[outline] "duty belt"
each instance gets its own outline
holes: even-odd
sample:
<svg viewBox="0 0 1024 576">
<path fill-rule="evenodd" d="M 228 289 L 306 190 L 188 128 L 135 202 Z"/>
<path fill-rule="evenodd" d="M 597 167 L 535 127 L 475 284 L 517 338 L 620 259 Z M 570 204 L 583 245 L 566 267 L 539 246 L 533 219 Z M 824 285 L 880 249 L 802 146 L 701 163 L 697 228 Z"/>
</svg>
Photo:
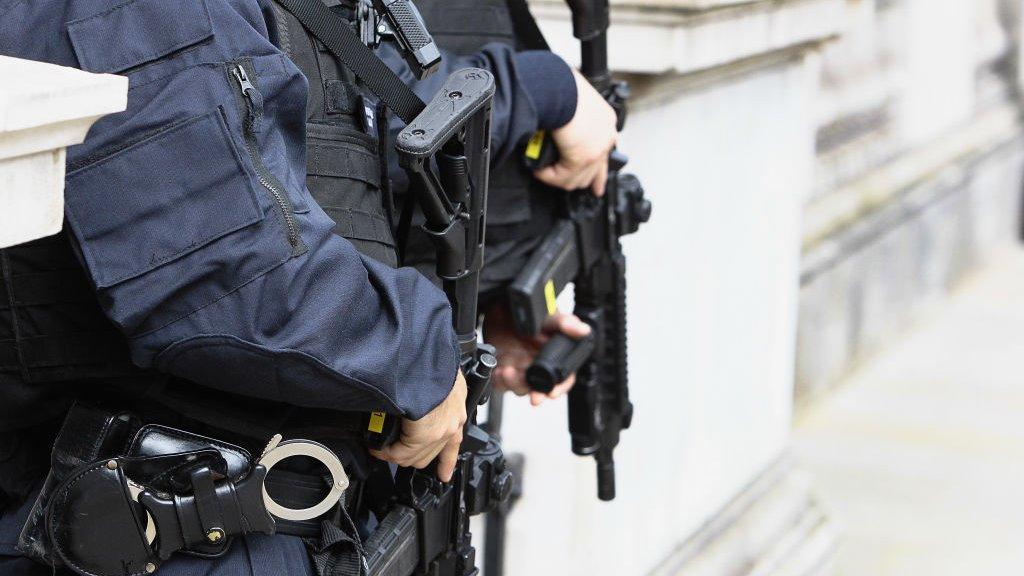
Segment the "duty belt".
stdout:
<svg viewBox="0 0 1024 576">
<path fill-rule="evenodd" d="M 258 459 L 251 458 L 246 450 L 232 444 L 159 425 L 138 426 L 128 414 L 113 415 L 90 407 L 74 406 L 66 420 L 54 448 L 54 466 L 18 543 L 24 553 L 88 576 L 140 576 L 152 573 L 175 552 L 185 551 L 204 556 L 216 556 L 225 551 L 232 536 L 254 533 L 272 534 L 280 532 L 304 536 L 319 536 L 320 518 L 337 506 L 350 482 L 341 462 L 329 448 L 311 440 L 283 440 L 279 434 L 273 437 Z M 295 456 L 304 456 L 321 462 L 331 475 L 326 496 L 319 478 L 281 471 L 268 481 L 268 472 L 283 460 Z M 129 443 L 123 442 L 128 430 L 135 430 Z M 357 558 L 362 550 L 353 533 Z M 347 530 L 356 531 L 346 514 Z M 283 496 L 280 502 L 271 496 L 271 491 Z"/>
</svg>

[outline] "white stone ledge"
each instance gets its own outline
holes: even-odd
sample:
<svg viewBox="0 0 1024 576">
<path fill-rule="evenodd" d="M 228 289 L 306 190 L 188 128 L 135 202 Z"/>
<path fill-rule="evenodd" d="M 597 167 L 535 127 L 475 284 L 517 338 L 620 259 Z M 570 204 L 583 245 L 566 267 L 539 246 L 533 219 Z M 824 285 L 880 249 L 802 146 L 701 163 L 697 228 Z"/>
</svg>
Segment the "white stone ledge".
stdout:
<svg viewBox="0 0 1024 576">
<path fill-rule="evenodd" d="M 62 228 L 65 147 L 82 142 L 94 121 L 105 114 L 124 110 L 127 103 L 128 78 L 112 75 L 91 74 L 76 69 L 0 56 L 0 248 L 56 233 Z"/>
<path fill-rule="evenodd" d="M 961 128 L 953 131 L 927 145 L 912 150 L 883 166 L 879 167 L 866 176 L 809 203 L 804 210 L 803 245 L 805 252 L 836 232 L 852 225 L 862 218 L 886 205 L 897 195 L 918 183 L 939 174 L 959 160 L 1013 139 L 1020 133 L 1019 110 L 1013 105 L 1003 105 L 983 114 Z"/>
<path fill-rule="evenodd" d="M 618 72 L 648 74 L 687 73 L 725 65 L 760 55 L 833 38 L 842 28 L 843 0 L 769 0 L 744 3 L 698 0 L 621 0 L 612 4 L 612 24 L 609 31 L 611 69 Z M 531 7 L 553 50 L 578 65 L 578 44 L 572 36 L 568 10 L 561 0 L 532 0 Z"/>
</svg>

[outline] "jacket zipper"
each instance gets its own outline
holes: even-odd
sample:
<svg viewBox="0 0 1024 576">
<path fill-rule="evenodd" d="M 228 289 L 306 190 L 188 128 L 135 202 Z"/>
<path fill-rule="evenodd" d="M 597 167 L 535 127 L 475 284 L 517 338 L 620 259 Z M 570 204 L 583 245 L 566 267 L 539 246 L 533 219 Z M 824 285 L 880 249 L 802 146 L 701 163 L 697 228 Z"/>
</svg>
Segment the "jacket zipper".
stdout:
<svg viewBox="0 0 1024 576">
<path fill-rule="evenodd" d="M 271 194 L 284 220 L 288 241 L 292 249 L 292 256 L 296 256 L 306 251 L 306 247 L 302 241 L 294 215 L 294 211 L 282 184 L 271 174 L 262 161 L 256 137 L 258 122 L 262 114 L 262 96 L 250 79 L 249 74 L 242 62 L 237 62 L 232 65 L 230 72 L 238 86 L 243 105 L 245 143 L 257 173 L 259 181 Z"/>
</svg>

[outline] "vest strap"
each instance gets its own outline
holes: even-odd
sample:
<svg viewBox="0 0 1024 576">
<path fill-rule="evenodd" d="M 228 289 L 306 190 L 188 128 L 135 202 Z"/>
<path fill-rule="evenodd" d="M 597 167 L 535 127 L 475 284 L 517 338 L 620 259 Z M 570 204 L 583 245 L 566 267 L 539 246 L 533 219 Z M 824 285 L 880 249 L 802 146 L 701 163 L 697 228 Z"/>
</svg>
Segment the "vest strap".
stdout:
<svg viewBox="0 0 1024 576">
<path fill-rule="evenodd" d="M 371 49 L 364 45 L 346 19 L 331 11 L 319 0 L 278 0 L 280 5 L 290 12 L 315 37 L 322 42 L 331 53 L 342 62 L 382 101 L 408 125 L 425 107 L 425 103 L 402 81 L 398 75 L 384 64 Z"/>
<path fill-rule="evenodd" d="M 527 4 L 526 0 L 506 0 L 515 36 L 522 49 L 531 50 L 551 50 Z"/>
</svg>

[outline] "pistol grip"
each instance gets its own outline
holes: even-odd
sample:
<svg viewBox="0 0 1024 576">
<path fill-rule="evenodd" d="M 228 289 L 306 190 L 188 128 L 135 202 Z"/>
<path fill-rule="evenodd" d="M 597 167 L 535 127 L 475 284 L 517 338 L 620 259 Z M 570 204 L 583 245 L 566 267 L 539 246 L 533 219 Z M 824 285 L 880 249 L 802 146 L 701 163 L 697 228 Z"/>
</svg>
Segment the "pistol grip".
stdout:
<svg viewBox="0 0 1024 576">
<path fill-rule="evenodd" d="M 530 171 L 536 171 L 556 163 L 559 159 L 557 148 L 551 136 L 550 132 L 543 130 L 537 130 L 530 138 L 525 149 L 523 159 L 526 166 Z"/>
<path fill-rule="evenodd" d="M 378 411 L 367 415 L 364 430 L 364 439 L 369 449 L 380 450 L 397 441 L 401 434 L 401 417 L 392 414 L 388 414 Z"/>
</svg>

